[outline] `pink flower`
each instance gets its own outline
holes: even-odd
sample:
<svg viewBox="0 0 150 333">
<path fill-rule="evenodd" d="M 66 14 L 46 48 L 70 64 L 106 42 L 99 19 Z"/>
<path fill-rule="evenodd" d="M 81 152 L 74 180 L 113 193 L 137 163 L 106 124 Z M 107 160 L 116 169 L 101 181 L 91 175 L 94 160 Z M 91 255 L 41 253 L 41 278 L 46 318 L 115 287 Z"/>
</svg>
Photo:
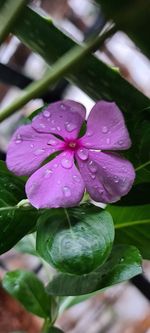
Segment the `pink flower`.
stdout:
<svg viewBox="0 0 150 333">
<path fill-rule="evenodd" d="M 74 206 L 80 202 L 86 189 L 92 199 L 99 202 L 108 203 L 117 201 L 131 189 L 135 177 L 135 173 L 131 163 L 110 150 L 124 150 L 129 148 L 131 143 L 124 119 L 122 114 L 115 103 L 100 101 L 93 107 L 88 118 L 86 132 L 82 137 L 78 137 L 82 125 L 85 118 L 86 110 L 82 104 L 68 100 L 52 103 L 41 113 L 34 118 L 31 124 L 22 126 L 17 130 L 12 139 L 8 148 L 7 157 L 7 165 L 9 169 L 17 175 L 31 175 L 26 184 L 26 193 L 31 204 L 37 208 L 66 207 Z M 58 152 L 57 156 L 42 166 L 45 159 L 55 152 Z"/>
</svg>

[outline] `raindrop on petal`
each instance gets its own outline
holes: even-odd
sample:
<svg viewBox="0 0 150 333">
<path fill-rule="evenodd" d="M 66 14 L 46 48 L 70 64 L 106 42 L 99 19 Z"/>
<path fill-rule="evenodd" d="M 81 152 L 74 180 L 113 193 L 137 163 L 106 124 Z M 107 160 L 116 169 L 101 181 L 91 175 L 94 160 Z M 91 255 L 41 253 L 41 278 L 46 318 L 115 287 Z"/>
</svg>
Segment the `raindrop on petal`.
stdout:
<svg viewBox="0 0 150 333">
<path fill-rule="evenodd" d="M 119 181 L 119 177 L 118 176 L 114 176 L 114 178 L 113 178 L 115 183 L 118 183 Z"/>
<path fill-rule="evenodd" d="M 77 175 L 73 175 L 73 178 L 75 182 L 80 183 L 81 180 L 79 176 Z"/>
<path fill-rule="evenodd" d="M 93 135 L 93 131 L 89 131 L 91 130 L 87 131 L 86 135 L 89 137 Z"/>
<path fill-rule="evenodd" d="M 39 149 L 35 150 L 34 154 L 36 155 L 40 155 L 44 153 L 45 150 L 43 149 Z"/>
<path fill-rule="evenodd" d="M 119 140 L 118 143 L 121 147 L 124 143 L 124 141 L 123 140 Z"/>
<path fill-rule="evenodd" d="M 43 112 L 43 116 L 47 118 L 51 117 L 50 116 L 50 112 L 48 110 L 44 110 Z"/>
<path fill-rule="evenodd" d="M 63 192 L 65 196 L 66 197 L 70 197 L 71 195 L 71 191 L 69 187 L 65 186 L 63 188 Z"/>
<path fill-rule="evenodd" d="M 45 124 L 41 123 L 38 125 L 42 128 L 45 128 L 46 127 Z"/>
<path fill-rule="evenodd" d="M 44 176 L 46 178 L 47 178 L 54 172 L 50 169 L 46 169 Z"/>
<path fill-rule="evenodd" d="M 62 103 L 60 106 L 61 109 L 65 110 L 66 108 L 66 106 Z"/>
<path fill-rule="evenodd" d="M 50 139 L 47 144 L 54 146 L 57 144 L 57 141 L 53 139 Z"/>
<path fill-rule="evenodd" d="M 72 164 L 72 160 L 65 158 L 64 157 L 61 161 L 61 164 L 64 168 L 69 169 L 71 168 L 73 163 Z"/>
<path fill-rule="evenodd" d="M 107 138 L 106 141 L 107 144 L 110 144 L 110 138 Z"/>
<path fill-rule="evenodd" d="M 91 172 L 95 173 L 97 170 L 97 166 L 95 162 L 91 160 L 88 162 L 88 167 Z"/>
<path fill-rule="evenodd" d="M 88 150 L 83 148 L 79 148 L 81 149 L 78 149 L 77 153 L 80 159 L 83 160 L 87 160 L 88 158 Z"/>
<path fill-rule="evenodd" d="M 57 127 L 57 130 L 60 131 L 61 131 L 61 129 L 58 125 Z"/>
<path fill-rule="evenodd" d="M 34 144 L 30 144 L 30 147 L 33 148 L 34 146 Z"/>
<path fill-rule="evenodd" d="M 77 128 L 76 124 L 71 123 L 67 122 L 66 121 L 65 126 L 66 130 L 69 132 L 71 132 Z"/>
<path fill-rule="evenodd" d="M 18 144 L 22 142 L 22 138 L 20 134 L 19 133 L 16 137 L 15 143 Z"/>
<path fill-rule="evenodd" d="M 102 133 L 106 134 L 107 132 L 108 134 L 108 128 L 105 126 L 103 126 L 102 129 Z"/>
</svg>

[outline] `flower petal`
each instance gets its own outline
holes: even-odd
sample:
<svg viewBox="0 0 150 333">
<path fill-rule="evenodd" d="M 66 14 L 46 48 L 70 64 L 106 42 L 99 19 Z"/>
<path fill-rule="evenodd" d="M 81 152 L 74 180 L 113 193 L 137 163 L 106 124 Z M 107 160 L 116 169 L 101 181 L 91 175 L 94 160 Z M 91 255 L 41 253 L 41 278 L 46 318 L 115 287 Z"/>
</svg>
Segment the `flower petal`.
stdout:
<svg viewBox="0 0 150 333">
<path fill-rule="evenodd" d="M 42 167 L 32 175 L 29 179 L 26 184 L 26 193 L 29 200 L 33 206 L 37 208 L 68 207 L 74 206 L 79 203 L 83 195 L 85 187 L 83 180 L 79 172 L 74 163 L 73 153 L 66 152 L 59 155 L 51 161 Z"/>
<path fill-rule="evenodd" d="M 115 103 L 111 102 L 99 101 L 101 102 L 96 103 L 91 111 L 87 121 L 87 130 L 85 134 L 81 140 L 82 145 L 88 148 L 98 149 L 105 150 L 120 150 L 127 149 L 131 146 L 131 142 L 128 131 L 125 124 L 123 116 L 121 112 Z"/>
<path fill-rule="evenodd" d="M 86 111 L 83 105 L 77 102 L 69 100 L 64 100 L 66 101 L 61 101 L 50 104 L 44 111 L 34 118 L 33 119 L 32 124 L 33 128 L 37 130 L 38 132 L 47 133 L 51 133 L 59 135 L 65 139 L 73 139 L 77 138 L 79 132 L 82 124 L 85 118 L 85 115 Z"/>
<path fill-rule="evenodd" d="M 23 125 L 15 132 L 8 147 L 6 163 L 9 170 L 20 176 L 23 175 L 29 175 L 33 173 L 41 164 L 47 157 L 56 151 L 61 150 L 61 147 L 64 143 L 50 134 L 45 134 L 39 133 L 33 129 L 31 125 Z"/>
<path fill-rule="evenodd" d="M 135 177 L 135 173 L 132 164 L 118 155 L 114 153 L 94 152 L 89 152 L 89 156 L 87 160 L 81 160 L 77 155 L 77 159 L 80 171 L 85 183 L 86 189 L 90 195 L 93 200 L 105 203 L 114 202 L 119 201 L 120 197 L 127 194 L 131 188 Z"/>
</svg>

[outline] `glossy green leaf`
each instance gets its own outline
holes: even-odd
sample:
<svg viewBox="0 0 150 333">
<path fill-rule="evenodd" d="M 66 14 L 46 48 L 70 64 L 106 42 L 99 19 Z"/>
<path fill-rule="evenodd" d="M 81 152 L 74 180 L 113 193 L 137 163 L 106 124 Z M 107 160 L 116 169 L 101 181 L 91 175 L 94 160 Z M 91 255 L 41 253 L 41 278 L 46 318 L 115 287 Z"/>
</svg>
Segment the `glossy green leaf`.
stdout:
<svg viewBox="0 0 150 333">
<path fill-rule="evenodd" d="M 15 205 L 21 200 L 25 198 L 25 193 L 24 188 L 25 182 L 20 178 L 12 174 L 6 167 L 5 163 L 2 161 L 0 161 L 0 207 L 4 207 L 8 206 Z"/>
<path fill-rule="evenodd" d="M 92 55 L 88 55 L 80 68 L 76 67 L 68 77 L 72 81 L 88 94 L 92 98 L 96 100 L 102 98 L 113 100 L 117 102 L 126 114 L 131 111 L 135 110 L 139 113 L 142 110 L 150 105 L 149 99 L 132 86 L 121 77 L 118 72 L 115 71 L 111 68 Z M 21 41 L 34 51 L 41 55 L 45 60 L 45 61 L 51 65 L 65 53 L 75 45 L 74 41 L 56 28 L 49 19 L 43 17 L 29 8 L 25 8 L 24 13 L 22 14 L 18 23 L 13 29 L 13 31 Z"/>
<path fill-rule="evenodd" d="M 113 0 L 96 0 L 102 7 L 104 11 L 108 16 L 109 19 L 113 19 L 117 25 L 119 30 L 122 30 L 129 35 L 132 40 L 139 46 L 146 55 L 150 57 L 150 43 L 149 32 L 150 10 L 150 0 L 144 1 L 132 0 L 121 1 L 117 0 L 111 1 Z"/>
<path fill-rule="evenodd" d="M 37 232 L 37 252 L 49 263 L 59 270 L 64 272 L 76 274 L 78 275 L 88 273 L 104 263 L 110 253 L 114 237 L 114 231 L 113 222 L 111 216 L 108 212 L 103 211 L 99 208 L 94 207 L 90 208 L 86 207 L 80 207 L 68 209 L 52 209 L 47 213 L 40 217 Z"/>
<path fill-rule="evenodd" d="M 47 293 L 42 282 L 36 277 L 36 275 L 30 272 L 20 270 L 17 270 L 6 273 L 2 282 L 4 289 L 15 298 L 21 302 L 22 304 L 28 311 L 33 313 L 38 316 L 46 318 L 50 316 L 50 312 L 51 302 L 50 298 Z"/>
<path fill-rule="evenodd" d="M 12 247 L 23 237 L 35 227 L 38 216 L 38 212 L 35 208 L 31 207 L 20 207 L 16 206 L 25 196 L 24 188 L 25 184 L 24 180 L 19 177 L 17 177 L 10 172 L 6 167 L 4 162 L 0 161 L 0 254 L 1 254 L 7 251 Z"/>
<path fill-rule="evenodd" d="M 45 333 L 65 333 L 63 331 L 56 327 L 51 327 L 44 332 Z"/>
<path fill-rule="evenodd" d="M 81 276 L 66 274 L 61 273 L 54 277 L 47 287 L 47 290 L 50 295 L 70 296 L 73 295 L 81 295 L 91 293 L 97 290 L 102 290 L 105 288 L 111 287 L 113 285 L 127 280 L 131 278 L 136 275 L 140 274 L 142 270 L 141 267 L 141 257 L 138 251 L 135 247 L 131 246 L 125 246 L 121 245 L 119 246 L 115 246 L 109 258 L 105 264 L 101 267 L 94 271 L 89 274 L 85 274 Z"/>
<path fill-rule="evenodd" d="M 137 247 L 140 251 L 144 259 L 150 259 L 150 205 L 129 206 L 119 207 L 112 205 L 108 205 L 107 209 L 111 214 L 113 218 L 115 227 L 115 241 L 117 244 L 120 243 L 133 245 Z"/>
<path fill-rule="evenodd" d="M 19 252 L 23 253 L 27 253 L 31 255 L 37 256 L 35 240 L 35 236 L 32 232 L 31 234 L 29 234 L 24 237 L 16 244 L 15 249 L 16 250 Z"/>
<path fill-rule="evenodd" d="M 9 207 L 0 208 L 0 254 L 1 254 L 7 251 L 13 247 L 16 243 L 36 226 L 36 222 L 38 217 L 38 211 L 32 207 L 21 208 L 11 206 L 7 206 Z"/>
</svg>

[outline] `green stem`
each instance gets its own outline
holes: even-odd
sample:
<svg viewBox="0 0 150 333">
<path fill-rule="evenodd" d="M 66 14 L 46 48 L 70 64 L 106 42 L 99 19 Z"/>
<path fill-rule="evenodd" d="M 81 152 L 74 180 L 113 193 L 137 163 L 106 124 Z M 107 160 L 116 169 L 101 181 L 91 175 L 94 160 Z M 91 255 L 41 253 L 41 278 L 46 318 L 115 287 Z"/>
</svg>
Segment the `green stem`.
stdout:
<svg viewBox="0 0 150 333">
<path fill-rule="evenodd" d="M 135 169 L 137 171 L 138 171 L 147 166 L 150 164 L 150 161 L 146 162 Z"/>
<path fill-rule="evenodd" d="M 104 41 L 116 31 L 114 26 L 104 33 L 90 40 L 83 46 L 76 46 L 59 59 L 47 73 L 43 78 L 31 84 L 21 93 L 20 97 L 0 112 L 0 122 L 2 121 L 14 113 L 25 104 L 33 98 L 35 98 L 42 94 L 49 86 L 54 84 L 57 81 L 63 76 L 71 70 L 71 68 L 83 61 L 87 54 L 93 50 L 95 51 L 99 46 L 103 44 Z"/>
<path fill-rule="evenodd" d="M 17 18 L 20 12 L 25 5 L 27 1 L 25 0 L 6 0 L 1 4 L 0 13 L 0 44 L 1 44 L 10 31 L 12 26 Z"/>
<path fill-rule="evenodd" d="M 48 333 L 51 326 L 51 323 L 49 319 L 45 319 L 44 324 L 42 328 L 42 329 L 41 333 Z"/>
</svg>

